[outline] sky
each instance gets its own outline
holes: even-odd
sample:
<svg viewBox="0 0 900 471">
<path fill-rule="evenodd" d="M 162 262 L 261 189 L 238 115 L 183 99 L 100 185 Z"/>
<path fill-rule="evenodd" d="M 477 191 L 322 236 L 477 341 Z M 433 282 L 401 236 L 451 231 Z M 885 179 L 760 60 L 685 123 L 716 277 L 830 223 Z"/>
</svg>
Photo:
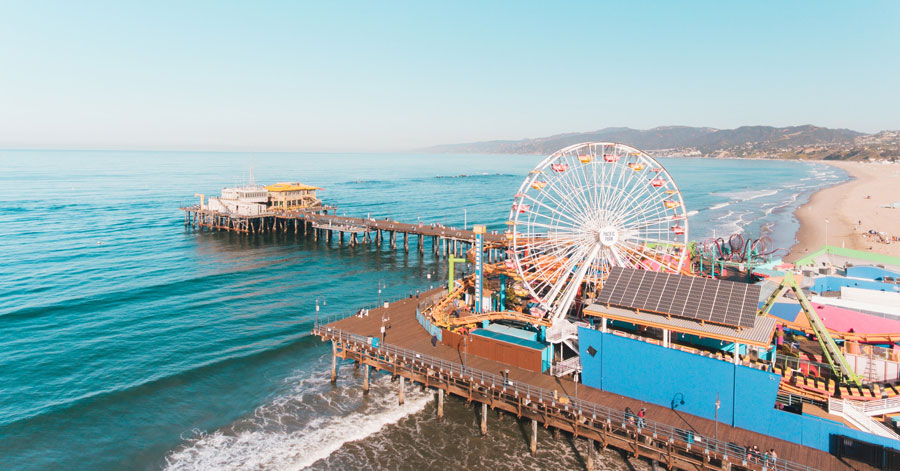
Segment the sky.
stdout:
<svg viewBox="0 0 900 471">
<path fill-rule="evenodd" d="M 0 0 L 0 148 L 139 149 L 269 151 L 399 151 L 440 144 L 499 139 L 516 139 L 621 126 L 645 129 L 668 124 L 730 128 L 745 125 L 783 126 L 809 124 L 871 132 L 900 127 L 900 1 L 611 2 L 515 2 L 227 1 L 81 1 Z"/>
</svg>

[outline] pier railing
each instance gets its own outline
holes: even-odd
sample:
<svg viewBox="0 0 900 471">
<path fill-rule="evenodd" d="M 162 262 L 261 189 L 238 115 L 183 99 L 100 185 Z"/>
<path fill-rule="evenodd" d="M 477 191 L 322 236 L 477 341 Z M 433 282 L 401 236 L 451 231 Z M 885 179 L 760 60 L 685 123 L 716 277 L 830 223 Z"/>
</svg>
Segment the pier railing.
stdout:
<svg viewBox="0 0 900 471">
<path fill-rule="evenodd" d="M 778 457 L 777 463 L 767 462 L 763 455 L 749 456 L 747 447 L 700 435 L 691 430 L 682 429 L 666 424 L 638 417 L 633 413 L 629 414 L 624 411 L 611 408 L 529 384 L 510 380 L 498 375 L 389 344 L 377 343 L 367 337 L 319 324 L 312 333 L 342 343 L 352 343 L 364 345 L 378 353 L 445 373 L 453 377 L 467 378 L 471 382 L 501 390 L 505 393 L 525 398 L 525 406 L 537 402 L 559 408 L 582 419 L 590 419 L 594 422 L 604 422 L 611 427 L 666 440 L 671 443 L 680 442 L 685 444 L 689 450 L 694 445 L 708 455 L 712 452 L 721 454 L 723 458 L 746 467 L 751 464 L 762 469 L 793 471 L 811 471 L 816 469 Z"/>
</svg>

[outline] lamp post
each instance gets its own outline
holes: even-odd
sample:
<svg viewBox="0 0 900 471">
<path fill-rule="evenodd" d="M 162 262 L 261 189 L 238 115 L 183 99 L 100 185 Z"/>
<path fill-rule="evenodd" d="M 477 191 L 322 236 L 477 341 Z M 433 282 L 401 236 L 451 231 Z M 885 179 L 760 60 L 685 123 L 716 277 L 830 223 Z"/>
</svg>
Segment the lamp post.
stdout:
<svg viewBox="0 0 900 471">
<path fill-rule="evenodd" d="M 381 307 L 382 305 L 381 299 L 382 289 L 386 287 L 386 285 L 384 281 L 383 280 L 379 280 L 378 285 L 378 306 Z"/>
<path fill-rule="evenodd" d="M 575 387 L 575 399 L 577 402 L 578 398 L 578 390 L 579 376 L 577 371 L 575 371 L 573 379 L 574 379 Z"/>
<path fill-rule="evenodd" d="M 720 403 L 719 395 L 718 391 L 716 395 L 715 408 L 715 431 L 716 447 L 718 444 L 718 411 L 720 407 Z"/>
<path fill-rule="evenodd" d="M 320 309 L 319 301 L 321 298 L 322 302 L 322 306 L 325 306 L 327 303 L 326 299 L 322 296 L 318 296 L 320 297 L 316 297 L 315 304 L 315 313 L 316 318 L 315 319 L 315 324 L 317 328 L 319 324 L 319 322 L 318 317 Z"/>
<path fill-rule="evenodd" d="M 828 225 L 829 221 L 828 218 L 825 218 L 825 244 L 827 247 L 828 233 Z"/>
</svg>

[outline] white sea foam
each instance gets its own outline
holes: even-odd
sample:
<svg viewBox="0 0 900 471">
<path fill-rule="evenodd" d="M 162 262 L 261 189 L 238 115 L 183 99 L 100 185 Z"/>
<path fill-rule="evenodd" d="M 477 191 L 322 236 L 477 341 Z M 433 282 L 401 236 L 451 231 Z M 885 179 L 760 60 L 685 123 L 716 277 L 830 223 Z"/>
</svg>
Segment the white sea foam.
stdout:
<svg viewBox="0 0 900 471">
<path fill-rule="evenodd" d="M 700 212 L 696 210 L 694 210 L 686 213 L 686 216 L 690 217 L 691 216 L 697 215 Z"/>
<path fill-rule="evenodd" d="M 401 407 L 386 376 L 373 380 L 369 401 L 364 408 L 350 398 L 332 398 L 329 392 L 315 394 L 318 400 L 330 403 L 334 399 L 356 404 L 350 411 L 339 410 L 337 415 L 314 416 L 304 424 L 295 416 L 297 402 L 311 399 L 308 392 L 296 391 L 258 408 L 251 419 L 211 433 L 199 433 L 183 447 L 172 453 L 166 458 L 168 470 L 255 470 L 262 469 L 301 470 L 330 455 L 347 443 L 363 439 L 412 414 L 422 411 L 433 398 L 432 394 L 420 392 L 418 388 L 408 387 L 406 402 Z"/>
<path fill-rule="evenodd" d="M 748 201 L 777 194 L 779 191 L 779 189 L 766 189 L 764 190 L 751 190 L 733 193 L 728 195 L 732 198 L 734 198 L 739 201 Z"/>
<path fill-rule="evenodd" d="M 730 202 L 723 202 L 725 203 L 720 203 L 713 206 L 709 208 L 710 211 L 720 209 L 726 207 L 732 203 Z"/>
<path fill-rule="evenodd" d="M 733 216 L 734 212 L 730 210 L 728 210 L 726 214 L 720 217 L 716 218 L 716 220 L 722 220 L 727 219 Z"/>
</svg>

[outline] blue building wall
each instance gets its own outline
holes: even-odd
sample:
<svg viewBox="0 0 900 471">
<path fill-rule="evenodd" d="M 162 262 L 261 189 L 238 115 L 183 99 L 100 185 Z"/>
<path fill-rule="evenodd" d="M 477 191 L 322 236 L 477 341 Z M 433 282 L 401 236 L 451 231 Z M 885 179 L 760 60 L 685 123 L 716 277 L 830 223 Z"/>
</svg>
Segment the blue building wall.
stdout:
<svg viewBox="0 0 900 471">
<path fill-rule="evenodd" d="M 800 415 L 774 409 L 780 377 L 772 373 L 708 358 L 582 327 L 579 331 L 579 347 L 582 365 L 582 382 L 586 385 L 665 407 L 674 407 L 680 411 L 709 419 L 715 418 L 716 391 L 721 402 L 718 418 L 721 422 L 829 452 L 831 435 L 844 435 L 860 440 L 900 449 L 900 442 L 851 429 L 841 424 L 812 416 Z M 628 407 L 636 408 L 639 404 L 622 404 L 621 408 Z M 594 349 L 595 355 L 591 356 L 588 349 Z"/>
<path fill-rule="evenodd" d="M 847 277 L 863 278 L 876 281 L 883 281 L 885 276 L 895 278 L 900 277 L 900 273 L 895 272 L 878 267 L 866 266 L 856 266 L 847 268 Z"/>
<path fill-rule="evenodd" d="M 841 286 L 860 288 L 877 291 L 900 292 L 900 285 L 890 284 L 881 282 L 839 277 L 825 276 L 816 278 L 811 291 L 818 293 L 830 291 L 840 291 Z"/>
<path fill-rule="evenodd" d="M 583 384 L 666 407 L 674 406 L 677 410 L 710 419 L 715 417 L 715 405 L 717 391 L 720 399 L 719 420 L 731 424 L 733 415 L 734 365 L 721 361 L 710 361 L 706 358 L 677 350 L 664 348 L 644 342 L 585 328 L 579 328 L 579 343 L 583 372 Z M 598 353 L 592 358 L 587 351 L 592 346 Z"/>
</svg>

